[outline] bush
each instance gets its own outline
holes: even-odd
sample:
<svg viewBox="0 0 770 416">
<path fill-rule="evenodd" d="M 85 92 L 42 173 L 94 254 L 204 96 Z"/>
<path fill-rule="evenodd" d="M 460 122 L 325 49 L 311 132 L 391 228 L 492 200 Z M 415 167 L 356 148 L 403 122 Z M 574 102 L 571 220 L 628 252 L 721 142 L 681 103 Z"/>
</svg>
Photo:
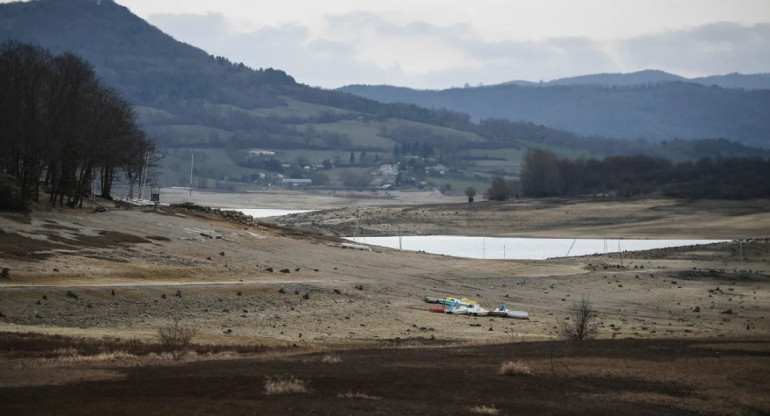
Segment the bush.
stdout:
<svg viewBox="0 0 770 416">
<path fill-rule="evenodd" d="M 265 394 L 272 395 L 305 393 L 310 391 L 305 381 L 297 379 L 292 376 L 286 377 L 268 378 L 265 383 Z"/>
<path fill-rule="evenodd" d="M 527 376 L 531 375 L 531 371 L 528 365 L 521 361 L 507 361 L 502 363 L 499 372 L 500 374 L 510 376 Z"/>
<path fill-rule="evenodd" d="M 596 321 L 597 313 L 590 300 L 585 297 L 581 297 L 581 301 L 574 303 L 571 309 L 567 320 L 562 324 L 561 331 L 562 338 L 568 341 L 581 341 L 595 336 L 598 331 Z"/>
<path fill-rule="evenodd" d="M 498 415 L 499 413 L 499 409 L 498 409 L 493 406 L 487 406 L 481 405 L 483 406 L 476 406 L 469 409 L 470 413 L 476 414 L 487 415 Z"/>
<path fill-rule="evenodd" d="M 169 325 L 159 328 L 158 332 L 161 343 L 165 351 L 170 353 L 175 360 L 180 360 L 188 353 L 192 338 L 196 335 L 197 331 L 193 328 L 185 327 L 180 324 L 179 320 L 174 320 L 172 325 Z"/>
</svg>

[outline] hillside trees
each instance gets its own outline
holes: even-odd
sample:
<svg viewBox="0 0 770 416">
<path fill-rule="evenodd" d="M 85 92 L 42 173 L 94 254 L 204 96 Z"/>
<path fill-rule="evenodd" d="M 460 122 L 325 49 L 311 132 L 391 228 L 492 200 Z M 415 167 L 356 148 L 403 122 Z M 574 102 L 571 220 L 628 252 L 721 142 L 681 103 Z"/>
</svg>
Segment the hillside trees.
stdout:
<svg viewBox="0 0 770 416">
<path fill-rule="evenodd" d="M 38 200 L 41 185 L 49 191 L 51 204 L 82 206 L 83 199 L 90 193 L 90 186 L 96 172 L 100 172 L 102 196 L 109 198 L 116 170 L 139 172 L 152 143 L 138 127 L 132 107 L 115 90 L 102 85 L 90 64 L 70 52 L 54 56 L 42 48 L 13 41 L 8 41 L 0 47 L 0 89 L 4 92 L 0 98 L 0 146 L 8 151 L 0 152 L 0 172 L 15 176 L 23 200 Z"/>
<path fill-rule="evenodd" d="M 525 156 L 521 174 L 521 187 L 524 194 L 531 197 L 595 195 L 613 194 L 620 196 L 634 196 L 656 194 L 687 198 L 739 199 L 752 198 L 770 197 L 770 160 L 759 157 L 752 158 L 736 157 L 713 160 L 705 158 L 695 162 L 673 163 L 665 159 L 639 155 L 631 157 L 614 156 L 599 160 L 559 160 L 552 153 L 542 150 L 529 150 Z"/>
</svg>

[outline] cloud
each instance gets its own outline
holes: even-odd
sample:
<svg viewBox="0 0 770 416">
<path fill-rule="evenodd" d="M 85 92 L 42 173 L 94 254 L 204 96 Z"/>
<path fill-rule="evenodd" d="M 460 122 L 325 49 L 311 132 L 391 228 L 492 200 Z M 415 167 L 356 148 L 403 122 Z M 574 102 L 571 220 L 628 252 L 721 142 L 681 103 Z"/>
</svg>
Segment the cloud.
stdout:
<svg viewBox="0 0 770 416">
<path fill-rule="evenodd" d="M 399 85 L 434 89 L 471 84 L 491 84 L 520 79 L 534 81 L 601 72 L 628 72 L 643 69 L 660 69 L 686 76 L 696 76 L 740 72 L 768 72 L 770 68 L 770 24 L 743 26 L 732 23 L 719 23 L 627 39 L 597 41 L 587 37 L 560 37 L 534 41 L 485 41 L 467 24 L 437 25 L 422 21 L 399 21 L 397 16 L 364 12 L 327 16 L 317 25 L 284 24 L 279 26 L 264 26 L 248 31 L 231 29 L 237 25 L 219 13 L 150 15 L 149 21 L 178 39 L 201 48 L 214 55 L 220 55 L 255 68 L 270 67 L 282 69 L 303 83 L 331 88 L 354 83 Z"/>
<path fill-rule="evenodd" d="M 743 26 L 732 23 L 714 23 L 686 30 L 672 31 L 660 34 L 640 37 L 618 42 L 617 49 L 619 59 L 631 70 L 639 68 L 661 68 L 686 76 L 698 76 L 736 72 L 750 73 L 759 72 L 766 72 L 770 70 L 770 24 L 759 24 L 751 26 Z"/>
</svg>

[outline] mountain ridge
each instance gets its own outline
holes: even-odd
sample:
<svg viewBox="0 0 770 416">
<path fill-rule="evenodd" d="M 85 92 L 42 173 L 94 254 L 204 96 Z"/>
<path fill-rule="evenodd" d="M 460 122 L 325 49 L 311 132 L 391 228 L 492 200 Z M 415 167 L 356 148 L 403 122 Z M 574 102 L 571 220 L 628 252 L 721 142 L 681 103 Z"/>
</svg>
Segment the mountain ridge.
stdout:
<svg viewBox="0 0 770 416">
<path fill-rule="evenodd" d="M 514 121 L 527 121 L 590 136 L 594 135 L 635 140 L 641 138 L 653 141 L 669 140 L 675 138 L 697 139 L 702 138 L 726 138 L 754 146 L 770 147 L 770 90 L 760 89 L 756 90 L 730 89 L 682 81 L 673 81 L 625 85 L 599 85 L 586 82 L 597 80 L 593 75 L 571 81 L 574 85 L 522 85 L 518 83 L 439 90 L 416 90 L 402 87 L 384 86 L 350 85 L 338 90 L 387 103 L 402 102 L 429 108 L 441 108 L 468 113 L 476 121 L 491 118 L 499 118 Z"/>
<path fill-rule="evenodd" d="M 492 87 L 500 85 L 538 86 L 598 85 L 607 86 L 628 86 L 652 84 L 671 82 L 686 82 L 710 86 L 717 86 L 723 88 L 738 88 L 750 90 L 757 89 L 770 89 L 770 73 L 757 73 L 749 74 L 735 73 L 689 78 L 655 69 L 647 69 L 628 73 L 600 73 L 561 78 L 544 82 L 534 82 L 519 80 L 510 81 L 492 85 Z"/>
</svg>

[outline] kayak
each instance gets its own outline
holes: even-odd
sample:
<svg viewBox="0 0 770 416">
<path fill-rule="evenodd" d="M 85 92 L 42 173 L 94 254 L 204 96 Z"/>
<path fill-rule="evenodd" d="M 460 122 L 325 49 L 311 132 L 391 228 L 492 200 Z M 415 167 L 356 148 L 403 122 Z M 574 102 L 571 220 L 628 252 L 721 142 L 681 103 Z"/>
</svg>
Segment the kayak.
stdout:
<svg viewBox="0 0 770 416">
<path fill-rule="evenodd" d="M 498 308 L 488 314 L 495 316 L 512 318 L 519 319 L 529 319 L 528 312 L 524 311 L 515 311 L 506 309 L 502 310 Z"/>
<path fill-rule="evenodd" d="M 455 314 L 460 315 L 467 314 L 469 313 L 469 309 L 467 307 L 463 306 L 458 306 L 450 310 L 449 308 L 446 312 L 447 313 Z"/>
<path fill-rule="evenodd" d="M 481 307 L 477 304 L 472 308 L 468 310 L 468 314 L 475 316 L 487 316 L 489 313 L 489 311 Z"/>
</svg>

